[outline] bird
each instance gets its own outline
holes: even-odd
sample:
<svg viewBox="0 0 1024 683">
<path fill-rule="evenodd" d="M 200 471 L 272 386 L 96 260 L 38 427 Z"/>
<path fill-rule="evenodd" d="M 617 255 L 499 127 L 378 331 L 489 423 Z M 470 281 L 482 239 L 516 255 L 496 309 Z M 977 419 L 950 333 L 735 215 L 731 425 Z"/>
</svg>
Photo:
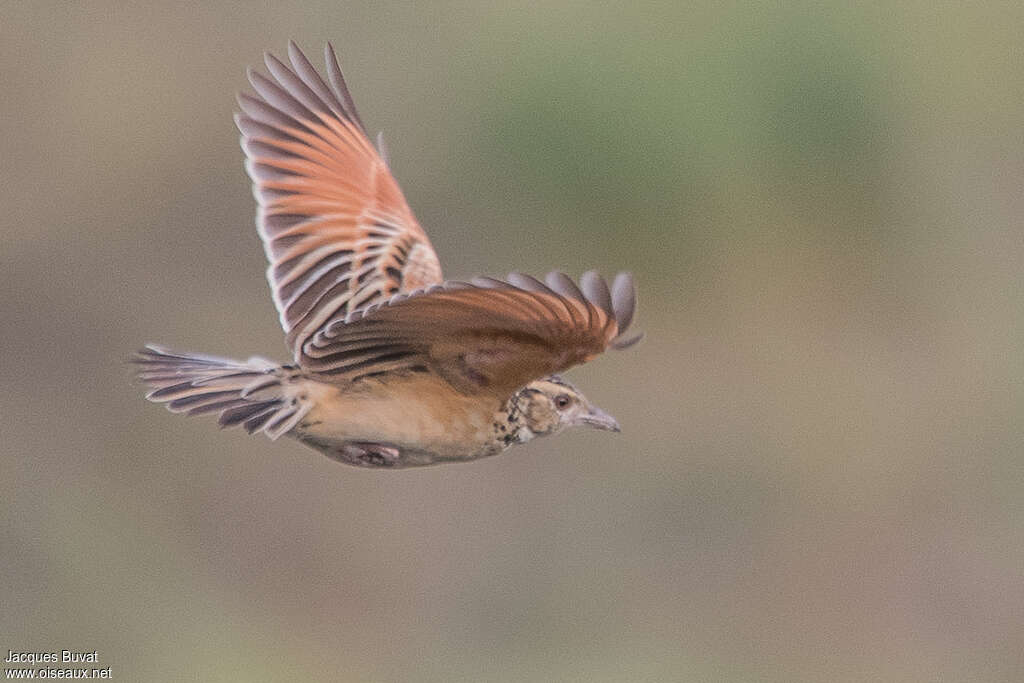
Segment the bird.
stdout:
<svg viewBox="0 0 1024 683">
<path fill-rule="evenodd" d="M 398 468 L 477 460 L 575 425 L 620 432 L 619 424 L 559 373 L 609 350 L 631 347 L 643 334 L 628 334 L 637 304 L 632 274 L 620 272 L 610 284 L 593 270 L 576 281 L 556 270 L 539 279 L 514 271 L 504 279 L 444 280 L 438 256 L 392 175 L 381 136 L 374 146 L 356 109 L 331 43 L 325 46 L 326 79 L 292 40 L 288 43 L 288 63 L 267 52 L 264 60 L 269 76 L 250 68 L 247 77 L 255 93 L 239 93 L 235 119 L 257 206 L 256 226 L 269 263 L 266 275 L 294 363 L 282 364 L 257 356 L 242 361 L 148 345 L 134 355 L 138 378 L 150 388 L 145 397 L 179 414 L 216 414 L 221 427 L 241 426 L 249 433 L 291 437 L 339 462 L 363 467 Z"/>
</svg>

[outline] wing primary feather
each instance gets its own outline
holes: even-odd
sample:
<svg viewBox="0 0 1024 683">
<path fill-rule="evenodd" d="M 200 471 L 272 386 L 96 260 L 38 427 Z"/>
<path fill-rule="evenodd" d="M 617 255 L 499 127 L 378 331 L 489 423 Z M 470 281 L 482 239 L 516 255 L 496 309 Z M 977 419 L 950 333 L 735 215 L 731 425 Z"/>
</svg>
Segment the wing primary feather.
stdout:
<svg viewBox="0 0 1024 683">
<path fill-rule="evenodd" d="M 236 97 L 237 103 L 244 114 L 251 119 L 270 128 L 271 134 L 292 137 L 283 129 L 297 127 L 299 123 L 281 111 L 269 105 L 263 101 L 246 93 L 239 93 Z"/>
<path fill-rule="evenodd" d="M 243 133 L 241 145 L 248 157 L 255 160 L 260 163 L 264 163 L 268 160 L 282 160 L 289 159 L 291 155 L 277 147 L 264 141 L 263 137 L 249 137 Z M 254 183 L 254 187 L 263 190 L 269 189 L 260 187 L 259 183 Z M 281 197 L 287 196 L 284 192 Z"/>
<path fill-rule="evenodd" d="M 291 236 L 279 236 L 282 232 L 295 228 L 302 223 L 307 228 L 315 228 L 318 220 L 307 215 L 287 213 L 268 213 L 263 220 L 263 225 L 269 235 L 274 236 L 271 248 L 274 258 L 278 258 L 280 254 L 286 251 L 297 242 L 306 238 L 305 233 Z"/>
<path fill-rule="evenodd" d="M 498 279 L 485 276 L 478 276 L 470 279 L 470 284 L 476 287 L 487 289 L 499 289 L 508 287 L 508 284 Z"/>
<path fill-rule="evenodd" d="M 312 117 L 311 113 L 295 98 L 269 79 L 258 72 L 250 69 L 249 74 L 249 80 L 255 90 L 272 106 L 287 114 L 297 121 L 309 121 Z"/>
<path fill-rule="evenodd" d="M 615 317 L 620 333 L 625 331 L 631 324 L 636 308 L 636 297 L 632 274 L 627 272 L 620 272 L 614 279 L 611 293 Z"/>
<path fill-rule="evenodd" d="M 246 170 L 252 178 L 261 183 L 269 183 L 286 181 L 295 177 L 289 173 L 267 163 L 257 162 L 248 158 L 244 161 Z"/>
<path fill-rule="evenodd" d="M 545 277 L 546 284 L 564 299 L 573 299 L 580 302 L 584 302 L 584 306 L 587 312 L 587 320 L 582 320 L 578 317 L 580 313 L 576 307 L 566 304 L 566 307 L 575 324 L 587 329 L 590 325 L 590 320 L 591 316 L 590 307 L 585 304 L 586 298 L 573 281 L 566 274 L 556 271 L 551 271 Z"/>
<path fill-rule="evenodd" d="M 586 298 L 573 280 L 563 273 L 556 271 L 552 271 L 545 276 L 546 284 L 557 293 L 566 297 L 584 301 Z"/>
<path fill-rule="evenodd" d="M 365 135 L 366 130 L 358 113 L 343 76 L 332 44 L 328 42 L 325 48 L 325 61 L 329 80 L 336 94 L 340 99 L 348 119 L 354 122 Z"/>
<path fill-rule="evenodd" d="M 604 279 L 595 271 L 591 270 L 586 272 L 581 276 L 580 281 L 581 286 L 588 300 L 602 309 L 610 316 L 614 315 L 612 300 L 608 287 Z"/>
<path fill-rule="evenodd" d="M 606 281 L 594 270 L 585 272 L 581 278 L 580 283 L 587 297 L 590 304 L 601 310 L 604 314 L 605 321 L 603 329 L 607 334 L 619 335 L 610 292 Z"/>
<path fill-rule="evenodd" d="M 233 119 L 241 135 L 240 146 L 247 152 L 246 161 L 252 161 L 261 154 L 248 154 L 247 144 L 255 142 L 262 145 L 264 149 L 273 150 L 262 156 L 271 156 L 281 159 L 288 158 L 282 150 L 267 144 L 266 140 L 281 139 L 294 144 L 298 139 L 271 124 L 252 117 L 245 111 L 235 113 Z M 293 126 L 287 130 L 296 130 L 298 126 Z"/>
<path fill-rule="evenodd" d="M 508 274 L 508 281 L 518 288 L 529 291 L 541 292 L 552 295 L 557 295 L 552 289 L 542 282 L 531 276 L 517 271 L 514 271 Z"/>
<path fill-rule="evenodd" d="M 549 328 L 556 326 L 555 320 L 564 320 L 564 314 L 568 315 L 570 320 L 575 320 L 574 313 L 569 309 L 573 308 L 565 302 L 564 298 L 538 279 L 517 271 L 509 274 L 509 280 L 522 289 L 550 295 L 551 299 L 540 297 L 541 303 L 553 314 L 554 318 L 549 324 Z M 560 306 L 560 310 L 555 310 L 554 306 L 556 302 Z"/>
<path fill-rule="evenodd" d="M 287 93 L 313 114 L 327 115 L 329 109 L 319 96 L 282 62 L 273 55 L 268 53 L 265 56 L 265 62 L 268 69 L 281 85 Z"/>
<path fill-rule="evenodd" d="M 289 41 L 288 46 L 289 58 L 296 73 L 302 80 L 319 98 L 325 104 L 335 113 L 343 118 L 346 116 L 344 107 L 335 94 L 326 84 L 305 55 L 294 41 Z"/>
<path fill-rule="evenodd" d="M 645 336 L 643 332 L 636 332 L 636 333 L 628 337 L 621 339 L 617 338 L 610 343 L 611 347 L 616 350 L 622 350 L 630 347 L 642 340 Z"/>
</svg>

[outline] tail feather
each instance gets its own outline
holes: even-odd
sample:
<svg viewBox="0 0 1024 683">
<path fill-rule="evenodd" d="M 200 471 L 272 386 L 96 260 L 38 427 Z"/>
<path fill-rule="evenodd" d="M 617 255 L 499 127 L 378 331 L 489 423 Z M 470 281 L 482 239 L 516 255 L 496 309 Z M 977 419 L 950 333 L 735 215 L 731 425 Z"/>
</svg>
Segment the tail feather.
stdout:
<svg viewBox="0 0 1024 683">
<path fill-rule="evenodd" d="M 136 376 L 152 388 L 145 397 L 153 402 L 162 403 L 172 412 L 190 415 L 219 413 L 218 423 L 223 427 L 241 425 L 250 434 L 262 431 L 273 440 L 288 432 L 298 424 L 312 406 L 289 389 L 299 375 L 295 368 L 276 364 L 265 359 L 254 357 L 245 362 L 206 355 L 174 352 L 159 346 L 149 345 L 131 359 L 140 367 Z"/>
</svg>

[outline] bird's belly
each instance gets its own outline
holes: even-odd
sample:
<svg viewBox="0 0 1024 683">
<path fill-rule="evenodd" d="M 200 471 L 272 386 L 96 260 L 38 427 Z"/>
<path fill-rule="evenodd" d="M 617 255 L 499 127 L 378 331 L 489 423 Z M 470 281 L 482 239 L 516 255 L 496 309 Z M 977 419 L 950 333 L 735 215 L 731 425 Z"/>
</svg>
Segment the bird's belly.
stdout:
<svg viewBox="0 0 1024 683">
<path fill-rule="evenodd" d="M 296 436 L 329 444 L 364 442 L 389 444 L 404 450 L 433 454 L 437 460 L 470 459 L 481 456 L 493 432 L 493 418 L 498 406 L 480 398 L 461 395 L 445 382 L 393 379 L 386 382 L 366 381 L 350 387 L 335 387 L 324 384 L 323 396 L 317 397 L 316 404 L 304 420 Z"/>
</svg>

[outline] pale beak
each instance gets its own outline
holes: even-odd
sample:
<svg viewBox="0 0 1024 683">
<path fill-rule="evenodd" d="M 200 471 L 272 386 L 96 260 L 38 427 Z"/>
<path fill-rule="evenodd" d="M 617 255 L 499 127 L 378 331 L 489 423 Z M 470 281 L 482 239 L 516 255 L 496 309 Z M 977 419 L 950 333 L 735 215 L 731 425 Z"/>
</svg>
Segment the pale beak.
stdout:
<svg viewBox="0 0 1024 683">
<path fill-rule="evenodd" d="M 602 410 L 594 406 L 589 406 L 588 411 L 578 417 L 580 424 L 607 431 L 620 432 L 621 430 L 619 425 L 615 418 Z"/>
</svg>

